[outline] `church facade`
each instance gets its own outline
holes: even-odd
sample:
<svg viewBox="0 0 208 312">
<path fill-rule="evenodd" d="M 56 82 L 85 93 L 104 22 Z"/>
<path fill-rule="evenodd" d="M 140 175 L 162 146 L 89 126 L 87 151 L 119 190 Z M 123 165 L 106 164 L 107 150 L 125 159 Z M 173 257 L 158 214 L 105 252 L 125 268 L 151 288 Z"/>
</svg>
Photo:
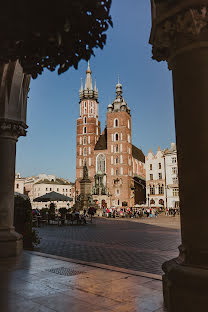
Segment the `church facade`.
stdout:
<svg viewBox="0 0 208 312">
<path fill-rule="evenodd" d="M 77 120 L 77 138 L 76 161 L 76 190 L 77 196 L 80 192 L 80 182 L 83 176 L 83 167 L 85 163 L 88 168 L 88 176 L 91 181 L 91 190 L 93 198 L 100 207 L 114 207 L 119 208 L 132 207 L 136 204 L 145 203 L 145 157 L 142 151 L 132 144 L 131 133 L 131 116 L 130 109 L 123 97 L 122 90 L 122 85 L 118 82 L 116 86 L 116 97 L 112 104 L 109 104 L 107 108 L 107 123 L 105 128 L 101 134 L 99 114 L 98 90 L 95 83 L 94 88 L 92 82 L 92 77 L 89 62 L 86 74 L 85 86 L 81 82 L 79 109 L 79 117 Z"/>
</svg>

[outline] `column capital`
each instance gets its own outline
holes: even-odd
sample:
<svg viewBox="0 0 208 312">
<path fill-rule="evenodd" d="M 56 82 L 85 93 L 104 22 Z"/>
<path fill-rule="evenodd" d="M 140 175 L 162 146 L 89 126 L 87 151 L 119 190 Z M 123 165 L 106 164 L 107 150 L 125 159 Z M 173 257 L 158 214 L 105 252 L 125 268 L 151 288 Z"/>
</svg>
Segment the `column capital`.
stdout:
<svg viewBox="0 0 208 312">
<path fill-rule="evenodd" d="M 189 1 L 185 0 L 181 1 L 170 1 L 152 0 L 152 28 L 150 38 L 150 44 L 152 44 L 152 49 L 153 59 L 160 61 L 168 61 L 170 69 L 172 65 L 172 61 L 176 55 L 181 54 L 195 48 L 208 47 L 208 1 L 194 0 Z"/>
<path fill-rule="evenodd" d="M 26 130 L 28 127 L 27 125 L 22 122 L 6 119 L 1 119 L 0 117 L 0 137 L 9 138 L 13 138 L 11 139 L 17 140 L 19 136 L 26 136 Z"/>
</svg>

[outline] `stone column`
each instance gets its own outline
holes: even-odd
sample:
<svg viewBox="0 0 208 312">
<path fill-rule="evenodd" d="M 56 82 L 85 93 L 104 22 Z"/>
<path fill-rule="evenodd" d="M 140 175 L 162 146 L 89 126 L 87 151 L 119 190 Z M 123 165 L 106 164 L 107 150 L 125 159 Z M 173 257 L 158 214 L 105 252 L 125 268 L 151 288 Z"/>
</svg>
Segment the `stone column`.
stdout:
<svg viewBox="0 0 208 312">
<path fill-rule="evenodd" d="M 7 64 L 0 64 L 0 257 L 16 256 L 22 251 L 22 237 L 15 230 L 13 226 L 14 208 L 14 192 L 15 170 L 16 143 L 19 136 L 25 136 L 27 127 L 25 123 L 26 119 L 26 112 L 27 96 L 29 85 L 30 77 L 23 74 L 21 65 L 17 62 L 11 62 Z"/>
<path fill-rule="evenodd" d="M 201 311 L 207 311 L 208 279 L 208 215 L 207 190 L 208 164 L 208 1 L 193 0 L 167 1 L 155 0 L 152 4 L 152 29 L 150 42 L 153 46 L 153 58 L 159 61 L 167 61 L 173 76 L 173 81 L 175 116 L 176 136 L 179 170 L 180 207 L 181 211 L 181 228 L 182 244 L 179 248 L 179 257 L 163 264 L 163 269 L 165 273 L 163 277 L 163 286 L 165 305 L 170 312 Z"/>
</svg>

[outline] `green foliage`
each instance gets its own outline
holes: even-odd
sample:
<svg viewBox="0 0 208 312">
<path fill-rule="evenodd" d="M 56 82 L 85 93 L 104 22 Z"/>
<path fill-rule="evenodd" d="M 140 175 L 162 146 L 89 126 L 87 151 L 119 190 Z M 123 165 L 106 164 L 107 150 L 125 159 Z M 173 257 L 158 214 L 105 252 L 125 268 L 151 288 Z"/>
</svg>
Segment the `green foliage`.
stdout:
<svg viewBox="0 0 208 312">
<path fill-rule="evenodd" d="M 105 33 L 112 24 L 110 13 L 111 0 L 72 0 L 68 1 L 64 0 L 55 1 L 47 0 L 38 0 L 29 2 L 25 0 L 18 1 L 18 6 L 16 0 L 0 1 L 0 19 L 1 23 L 0 32 L 0 50 L 1 60 L 6 61 L 19 59 L 25 73 L 30 74 L 35 78 L 44 71 L 44 67 L 53 72 L 58 65 L 58 75 L 64 72 L 73 66 L 76 70 L 81 59 L 88 60 L 94 53 L 93 48 L 103 48 L 106 42 L 106 35 Z"/>
<path fill-rule="evenodd" d="M 40 241 L 36 232 L 32 227 L 32 209 L 31 204 L 29 198 L 25 199 L 23 197 L 19 196 L 15 196 L 14 203 L 14 222 L 15 230 L 23 236 L 23 245 L 24 249 L 33 249 L 35 245 L 39 245 Z"/>
</svg>

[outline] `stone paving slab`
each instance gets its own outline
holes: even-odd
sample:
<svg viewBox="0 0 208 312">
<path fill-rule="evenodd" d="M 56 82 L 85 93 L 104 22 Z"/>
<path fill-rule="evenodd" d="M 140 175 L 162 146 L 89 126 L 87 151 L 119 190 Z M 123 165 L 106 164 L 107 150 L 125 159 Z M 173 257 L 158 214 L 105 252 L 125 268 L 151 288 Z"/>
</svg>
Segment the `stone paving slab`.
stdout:
<svg viewBox="0 0 208 312">
<path fill-rule="evenodd" d="M 161 267 L 163 262 L 178 256 L 178 247 L 180 244 L 180 230 L 178 229 L 138 222 L 133 222 L 124 220 L 120 221 L 111 219 L 95 218 L 92 223 L 85 226 L 65 226 L 59 227 L 55 225 L 45 226 L 37 229 L 41 238 L 41 242 L 38 251 L 44 253 L 59 256 L 76 260 L 102 264 L 109 266 L 113 266 L 127 269 L 161 275 L 162 271 Z M 164 223 L 164 218 L 159 222 Z"/>
<path fill-rule="evenodd" d="M 8 262 L 0 260 L 0 311 L 5 312 L 70 312 L 102 312 L 106 311 L 133 312 L 144 312 L 163 311 L 163 301 L 160 281 L 145 277 L 135 276 L 125 273 L 119 272 L 82 265 L 48 257 L 39 256 L 25 251 L 19 258 L 10 258 Z"/>
</svg>

